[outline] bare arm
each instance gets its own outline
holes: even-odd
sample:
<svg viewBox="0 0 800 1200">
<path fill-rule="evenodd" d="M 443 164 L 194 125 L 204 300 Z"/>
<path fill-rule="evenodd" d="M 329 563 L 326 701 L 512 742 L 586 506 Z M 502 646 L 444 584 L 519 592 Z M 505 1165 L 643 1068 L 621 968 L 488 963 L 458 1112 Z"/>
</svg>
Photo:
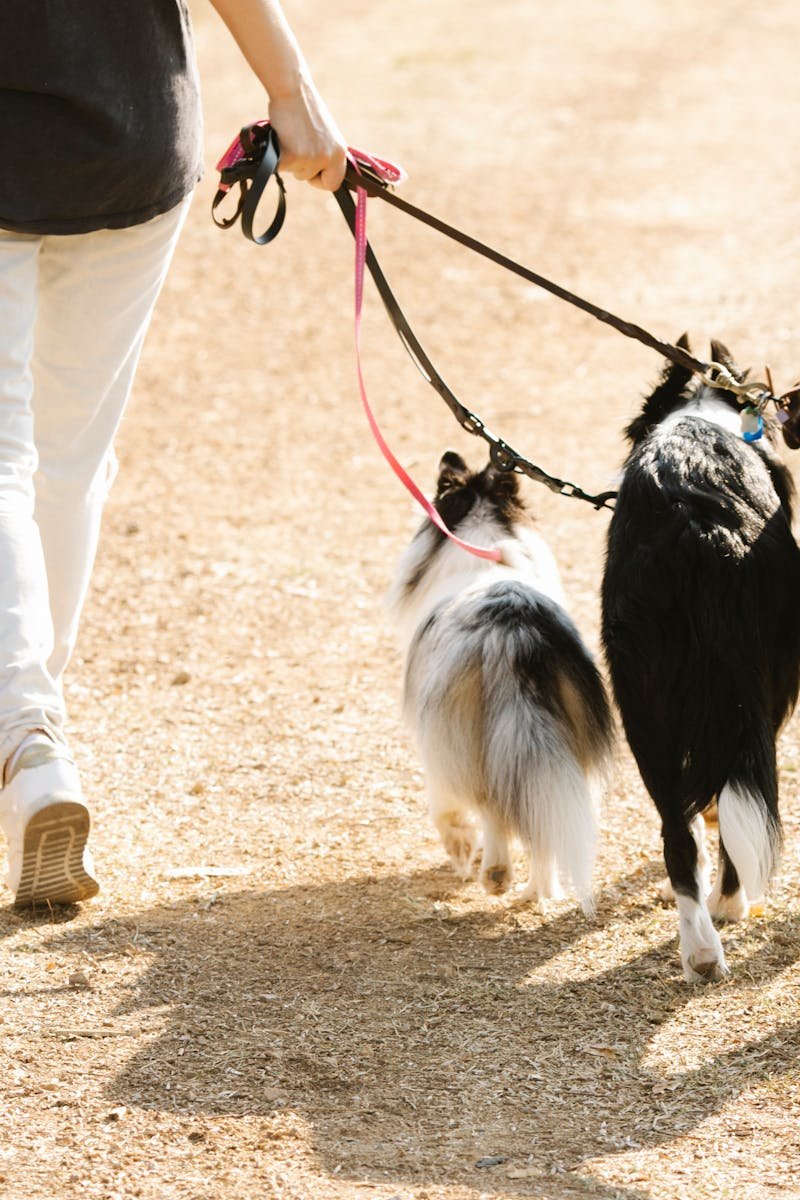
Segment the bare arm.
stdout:
<svg viewBox="0 0 800 1200">
<path fill-rule="evenodd" d="M 210 0 L 235 39 L 256 76 L 264 87 L 269 97 L 269 118 L 277 133 L 281 148 L 281 169 L 326 190 L 335 190 L 342 181 L 346 164 L 344 140 L 315 85 L 301 50 L 284 14 L 279 0 Z"/>
</svg>

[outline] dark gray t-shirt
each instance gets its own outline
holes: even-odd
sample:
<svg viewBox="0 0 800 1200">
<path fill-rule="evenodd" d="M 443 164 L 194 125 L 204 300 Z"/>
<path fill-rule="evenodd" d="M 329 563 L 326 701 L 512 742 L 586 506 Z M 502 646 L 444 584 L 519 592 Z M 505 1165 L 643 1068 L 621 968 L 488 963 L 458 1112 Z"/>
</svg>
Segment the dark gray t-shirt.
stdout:
<svg viewBox="0 0 800 1200">
<path fill-rule="evenodd" d="M 190 192 L 202 173 L 202 136 L 197 68 L 186 0 L 0 0 L 0 228 L 32 233 L 78 233 L 139 224 L 175 206 Z"/>
</svg>

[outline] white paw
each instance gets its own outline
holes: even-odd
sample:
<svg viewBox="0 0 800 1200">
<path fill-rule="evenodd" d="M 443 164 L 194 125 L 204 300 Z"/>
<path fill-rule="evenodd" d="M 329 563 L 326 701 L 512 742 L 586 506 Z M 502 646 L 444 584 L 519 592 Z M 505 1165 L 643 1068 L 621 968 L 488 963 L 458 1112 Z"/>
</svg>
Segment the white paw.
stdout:
<svg viewBox="0 0 800 1200">
<path fill-rule="evenodd" d="M 727 896 L 722 894 L 717 884 L 709 898 L 709 909 L 713 918 L 720 922 L 734 922 L 746 919 L 749 915 L 750 907 L 744 890 L 740 887 L 734 894 Z"/>
<path fill-rule="evenodd" d="M 691 983 L 707 983 L 720 981 L 728 975 L 729 971 L 722 951 L 714 947 L 697 947 L 683 962 L 684 978 Z"/>
<path fill-rule="evenodd" d="M 675 900 L 675 894 L 671 882 L 668 877 L 658 883 L 657 890 L 657 894 L 661 902 L 665 904 L 672 904 Z"/>
<path fill-rule="evenodd" d="M 480 853 L 480 845 L 476 830 L 467 823 L 457 825 L 452 824 L 440 829 L 440 835 L 445 849 L 456 872 L 464 879 L 469 878 L 474 872 L 476 860 Z"/>
<path fill-rule="evenodd" d="M 564 900 L 565 894 L 557 877 L 553 875 L 548 877 L 546 881 L 537 878 L 529 880 L 517 893 L 515 899 L 520 903 L 535 904 L 542 913 L 548 912 L 552 902 Z"/>
<path fill-rule="evenodd" d="M 704 900 L 699 902 L 679 892 L 675 895 L 679 916 L 679 929 L 681 958 L 685 980 L 692 983 L 703 983 L 719 981 L 729 974 L 720 938 L 713 924 Z"/>
</svg>

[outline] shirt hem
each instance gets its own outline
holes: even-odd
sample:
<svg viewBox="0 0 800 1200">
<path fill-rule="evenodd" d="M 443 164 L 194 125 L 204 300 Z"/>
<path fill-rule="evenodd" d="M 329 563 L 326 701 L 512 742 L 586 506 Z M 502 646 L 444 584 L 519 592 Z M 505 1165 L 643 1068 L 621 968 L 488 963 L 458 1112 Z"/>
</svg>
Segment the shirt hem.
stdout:
<svg viewBox="0 0 800 1200">
<path fill-rule="evenodd" d="M 16 233 L 47 235 L 74 235 L 95 232 L 105 229 L 121 229 L 143 224 L 171 210 L 190 194 L 202 176 L 201 171 L 190 185 L 181 187 L 147 206 L 123 213 L 101 214 L 72 218 L 44 218 L 31 221 L 21 221 L 0 215 L 0 229 Z"/>
</svg>

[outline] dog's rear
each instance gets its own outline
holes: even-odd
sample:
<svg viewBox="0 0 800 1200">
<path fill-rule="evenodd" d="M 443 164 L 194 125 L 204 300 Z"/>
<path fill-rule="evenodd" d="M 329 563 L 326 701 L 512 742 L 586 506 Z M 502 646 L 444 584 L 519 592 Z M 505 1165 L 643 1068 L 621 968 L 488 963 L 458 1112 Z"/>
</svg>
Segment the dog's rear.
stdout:
<svg viewBox="0 0 800 1200">
<path fill-rule="evenodd" d="M 471 474 L 458 456 L 448 455 L 442 461 L 436 503 L 448 524 L 464 538 L 503 545 L 504 564 L 497 567 L 469 557 L 426 522 L 401 563 L 392 598 L 407 637 L 405 705 L 425 771 L 431 813 L 449 855 L 465 873 L 481 850 L 481 879 L 487 892 L 501 894 L 511 882 L 510 834 L 516 835 L 527 849 L 531 868 L 525 898 L 540 899 L 560 895 L 559 876 L 571 881 L 586 910 L 590 908 L 595 836 L 594 792 L 604 771 L 610 747 L 611 717 L 603 685 L 573 623 L 563 609 L 556 568 L 545 544 L 523 522 L 515 478 L 491 469 Z M 482 846 L 469 816 L 477 813 L 482 827 Z"/>
<path fill-rule="evenodd" d="M 721 944 L 706 907 L 701 812 L 718 796 L 720 843 L 719 873 L 709 901 L 710 914 L 722 920 L 745 916 L 749 901 L 761 896 L 773 871 L 780 846 L 775 733 L 796 702 L 799 671 L 800 554 L 791 532 L 791 479 L 772 449 L 770 430 L 760 445 L 742 441 L 739 411 L 731 395 L 694 385 L 682 368 L 671 367 L 628 431 L 632 445 L 611 524 L 603 589 L 603 637 L 613 684 L 627 736 L 644 781 L 661 815 L 666 865 L 679 909 L 682 962 L 687 980 L 717 978 L 727 970 Z M 715 344 L 711 352 L 735 370 L 724 348 Z"/>
</svg>

